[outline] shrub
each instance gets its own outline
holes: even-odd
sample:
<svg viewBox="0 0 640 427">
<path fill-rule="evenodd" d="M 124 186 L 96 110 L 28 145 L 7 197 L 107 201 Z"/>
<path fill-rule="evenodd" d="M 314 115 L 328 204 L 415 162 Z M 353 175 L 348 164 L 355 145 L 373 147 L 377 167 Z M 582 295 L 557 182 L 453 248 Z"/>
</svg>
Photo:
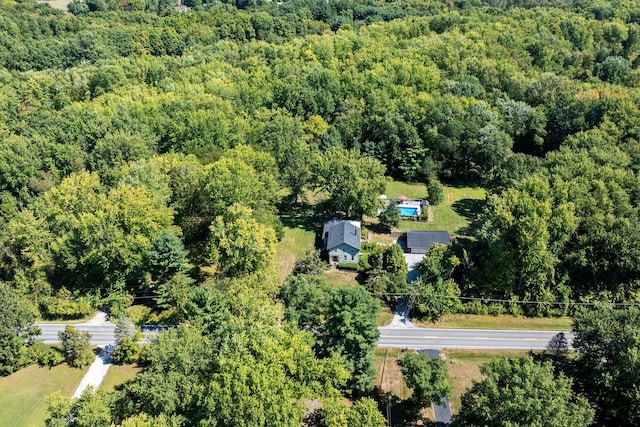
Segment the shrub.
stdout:
<svg viewBox="0 0 640 427">
<path fill-rule="evenodd" d="M 111 356 L 114 362 L 117 364 L 133 363 L 137 362 L 140 356 L 140 347 L 134 340 L 127 336 L 125 336 L 116 346 Z"/>
<path fill-rule="evenodd" d="M 485 315 L 488 314 L 488 310 L 486 305 L 485 305 L 480 301 L 475 300 L 470 302 L 469 302 L 464 305 L 464 312 L 471 314 Z"/>
<path fill-rule="evenodd" d="M 65 360 L 60 349 L 46 344 L 42 342 L 36 342 L 24 349 L 22 360 L 22 365 L 28 365 L 36 363 L 40 366 L 45 366 L 52 367 L 60 364 Z"/>
<path fill-rule="evenodd" d="M 338 264 L 338 268 L 340 269 L 357 271 L 359 268 L 359 264 L 354 262 L 342 262 Z"/>
<path fill-rule="evenodd" d="M 89 298 L 83 297 L 74 297 L 70 291 L 63 287 L 58 291 L 56 295 L 45 298 L 40 305 L 41 311 L 46 318 L 65 319 L 76 319 L 84 317 L 90 314 L 94 311 L 94 306 Z"/>
<path fill-rule="evenodd" d="M 368 231 L 367 229 L 363 227 L 361 230 L 361 239 L 365 240 L 368 239 Z"/>
<path fill-rule="evenodd" d="M 488 314 L 496 316 L 499 315 L 505 314 L 506 310 L 506 309 L 503 304 L 497 303 L 490 303 L 487 308 Z"/>
<path fill-rule="evenodd" d="M 444 201 L 444 191 L 443 187 L 439 181 L 435 178 L 431 178 L 426 185 L 429 203 L 432 205 L 436 205 Z"/>
<path fill-rule="evenodd" d="M 320 254 L 319 250 L 312 251 L 308 250 L 303 258 L 297 261 L 296 262 L 293 269 L 293 274 L 296 275 L 302 274 L 315 275 L 321 274 L 325 270 L 328 268 L 327 263 L 322 260 Z"/>
</svg>

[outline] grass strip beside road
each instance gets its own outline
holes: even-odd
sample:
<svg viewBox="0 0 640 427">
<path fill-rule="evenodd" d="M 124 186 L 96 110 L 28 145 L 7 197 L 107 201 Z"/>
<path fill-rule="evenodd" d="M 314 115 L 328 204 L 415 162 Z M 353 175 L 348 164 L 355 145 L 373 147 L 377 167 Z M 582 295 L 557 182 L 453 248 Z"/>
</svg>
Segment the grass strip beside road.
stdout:
<svg viewBox="0 0 640 427">
<path fill-rule="evenodd" d="M 60 390 L 66 396 L 71 397 L 89 367 L 82 369 L 71 368 L 66 363 L 52 368 L 43 368 L 33 365 L 25 368 L 9 376 L 0 379 L 0 424 L 8 426 L 44 426 L 44 421 L 46 417 L 46 405 L 44 400 L 46 396 Z"/>
<path fill-rule="evenodd" d="M 418 319 L 410 319 L 418 327 L 431 328 L 464 329 L 514 330 L 564 331 L 571 331 L 572 327 L 572 318 L 568 317 L 548 318 L 538 318 L 520 317 L 508 315 L 484 315 L 462 314 L 445 315 L 446 316 L 434 323 L 422 321 Z"/>
</svg>

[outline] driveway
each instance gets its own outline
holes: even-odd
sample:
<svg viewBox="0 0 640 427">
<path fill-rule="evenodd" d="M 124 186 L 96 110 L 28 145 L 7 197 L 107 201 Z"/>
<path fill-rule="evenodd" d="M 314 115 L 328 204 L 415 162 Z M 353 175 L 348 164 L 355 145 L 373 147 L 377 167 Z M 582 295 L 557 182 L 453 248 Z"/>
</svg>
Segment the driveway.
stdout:
<svg viewBox="0 0 640 427">
<path fill-rule="evenodd" d="M 419 277 L 419 273 L 415 267 L 424 257 L 424 254 L 411 254 L 407 253 L 406 240 L 404 239 L 398 239 L 397 244 L 403 249 L 405 260 L 407 264 L 408 268 L 407 280 L 409 284 Z"/>
</svg>

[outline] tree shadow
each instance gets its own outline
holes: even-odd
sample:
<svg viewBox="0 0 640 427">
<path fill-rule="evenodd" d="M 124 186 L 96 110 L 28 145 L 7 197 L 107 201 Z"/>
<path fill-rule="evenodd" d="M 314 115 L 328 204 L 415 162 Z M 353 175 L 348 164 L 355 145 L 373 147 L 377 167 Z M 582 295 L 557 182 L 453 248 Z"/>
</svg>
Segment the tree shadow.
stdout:
<svg viewBox="0 0 640 427">
<path fill-rule="evenodd" d="M 277 207 L 280 214 L 280 218 L 284 226 L 292 228 L 300 228 L 309 231 L 316 231 L 321 227 L 325 220 L 336 217 L 339 219 L 340 215 L 330 209 L 328 201 L 322 201 L 314 204 L 304 200 L 302 202 L 296 203 L 289 203 L 285 201 L 281 202 Z"/>
<path fill-rule="evenodd" d="M 388 418 L 391 426 L 400 426 L 411 425 L 421 418 L 420 412 L 422 408 L 411 398 L 403 400 L 390 392 L 385 391 L 377 386 L 367 395 L 377 402 L 379 410 Z M 424 426 L 436 424 L 423 423 Z"/>
<path fill-rule="evenodd" d="M 458 214 L 470 221 L 469 225 L 456 231 L 459 235 L 472 236 L 476 234 L 479 228 L 479 224 L 477 220 L 478 216 L 482 211 L 486 205 L 486 201 L 483 199 L 462 199 L 452 203 L 452 209 Z"/>
<path fill-rule="evenodd" d="M 464 217 L 468 219 L 472 219 L 478 215 L 482 210 L 486 203 L 485 199 L 477 199 L 470 198 L 466 199 L 462 199 L 458 200 L 452 204 L 452 208 L 455 212 Z"/>
</svg>

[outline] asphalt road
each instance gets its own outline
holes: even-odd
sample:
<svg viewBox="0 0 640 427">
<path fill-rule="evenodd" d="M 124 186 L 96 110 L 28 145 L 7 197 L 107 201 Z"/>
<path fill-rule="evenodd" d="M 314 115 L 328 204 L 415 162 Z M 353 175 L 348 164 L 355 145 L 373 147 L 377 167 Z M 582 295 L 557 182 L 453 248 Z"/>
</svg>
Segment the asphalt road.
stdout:
<svg viewBox="0 0 640 427">
<path fill-rule="evenodd" d="M 474 349 L 545 349 L 550 340 L 558 331 L 493 330 L 417 328 L 405 328 L 381 327 L 378 346 L 385 347 L 420 349 L 465 348 Z M 573 339 L 573 333 L 564 331 L 570 344 Z"/>
<path fill-rule="evenodd" d="M 80 323 L 71 325 L 79 330 L 86 331 L 91 334 L 91 344 L 98 346 L 115 345 L 115 325 L 111 324 L 92 325 Z M 58 336 L 58 332 L 64 330 L 66 324 L 37 324 L 42 333 L 36 338 L 48 344 L 53 344 L 60 343 Z M 141 331 L 147 338 L 158 333 L 170 326 L 142 326 Z"/>
<path fill-rule="evenodd" d="M 464 348 L 491 349 L 545 349 L 549 341 L 557 332 L 551 331 L 497 330 L 414 328 L 406 327 L 381 327 L 378 346 L 387 347 L 423 349 Z M 114 332 L 115 326 L 111 324 L 96 325 L 84 324 L 75 324 L 75 328 L 91 333 L 91 343 L 100 346 L 115 344 Z M 47 343 L 59 343 L 58 332 L 64 330 L 65 324 L 38 324 L 43 333 L 38 338 Z M 142 331 L 147 337 L 167 328 L 165 327 L 147 327 L 142 327 Z M 570 332 L 565 332 L 570 344 L 574 336 Z"/>
<path fill-rule="evenodd" d="M 97 325 L 73 324 L 78 330 L 90 332 L 91 336 L 91 344 L 98 346 L 102 346 L 106 345 L 115 344 L 115 336 L 114 338 L 115 325 Z M 53 344 L 60 343 L 58 336 L 58 331 L 64 331 L 66 324 L 36 324 L 41 330 L 42 334 L 36 338 L 48 344 Z"/>
</svg>

